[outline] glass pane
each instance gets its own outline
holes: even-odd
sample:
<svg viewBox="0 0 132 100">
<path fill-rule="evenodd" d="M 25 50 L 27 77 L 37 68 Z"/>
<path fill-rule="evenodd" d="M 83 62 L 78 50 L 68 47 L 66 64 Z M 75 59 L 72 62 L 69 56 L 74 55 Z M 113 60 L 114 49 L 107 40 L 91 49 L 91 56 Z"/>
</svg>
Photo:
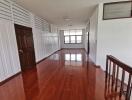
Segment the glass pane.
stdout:
<svg viewBox="0 0 132 100">
<path fill-rule="evenodd" d="M 75 30 L 70 30 L 70 35 L 75 35 L 75 33 L 76 35 Z"/>
<path fill-rule="evenodd" d="M 69 31 L 64 31 L 64 36 L 69 35 Z"/>
<path fill-rule="evenodd" d="M 75 43 L 75 36 L 71 36 L 71 43 Z"/>
<path fill-rule="evenodd" d="M 65 54 L 65 59 L 66 61 L 70 61 L 70 54 Z"/>
<path fill-rule="evenodd" d="M 65 36 L 65 43 L 70 43 L 70 41 L 69 36 Z"/>
<path fill-rule="evenodd" d="M 74 61 L 75 61 L 75 54 L 71 54 L 71 60 Z"/>
<path fill-rule="evenodd" d="M 129 17 L 131 16 L 131 2 L 117 2 L 119 3 L 105 4 L 104 5 L 104 19 L 118 18 Z"/>
<path fill-rule="evenodd" d="M 82 30 L 76 30 L 76 35 L 82 35 Z"/>
<path fill-rule="evenodd" d="M 82 36 L 77 36 L 77 43 L 81 43 L 82 41 Z"/>
<path fill-rule="evenodd" d="M 82 55 L 81 54 L 77 54 L 77 61 L 82 61 Z"/>
</svg>

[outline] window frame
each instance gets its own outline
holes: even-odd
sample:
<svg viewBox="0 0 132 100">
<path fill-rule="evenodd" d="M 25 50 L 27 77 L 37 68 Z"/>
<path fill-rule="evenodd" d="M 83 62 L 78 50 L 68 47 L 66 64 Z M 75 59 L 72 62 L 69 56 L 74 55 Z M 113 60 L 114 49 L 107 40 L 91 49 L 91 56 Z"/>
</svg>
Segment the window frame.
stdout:
<svg viewBox="0 0 132 100">
<path fill-rule="evenodd" d="M 83 34 L 82 32 L 82 35 L 75 35 L 77 34 L 73 35 L 68 34 L 70 35 L 64 35 L 64 44 L 82 44 L 83 40 L 82 41 Z M 81 42 L 79 43 L 77 43 L 77 36 L 81 36 Z M 71 43 L 71 37 L 74 36 L 75 36 L 75 43 Z M 66 43 L 65 38 L 65 37 L 69 37 L 69 43 Z M 77 30 L 76 28 L 75 32 Z M 70 34 L 70 29 L 69 32 Z M 79 29 L 78 28 L 78 30 L 79 30 Z M 64 31 L 65 31 L 65 30 L 64 29 Z M 67 30 L 66 29 L 66 31 L 67 31 Z M 82 30 L 81 29 L 81 31 L 82 31 Z"/>
<path fill-rule="evenodd" d="M 108 20 L 117 19 L 128 18 L 132 18 L 132 1 L 119 1 L 117 2 L 104 3 L 103 6 L 103 20 Z M 105 14 L 105 6 L 115 4 L 121 4 L 122 3 L 131 3 L 131 15 L 127 17 L 121 17 L 109 18 L 104 18 Z"/>
</svg>

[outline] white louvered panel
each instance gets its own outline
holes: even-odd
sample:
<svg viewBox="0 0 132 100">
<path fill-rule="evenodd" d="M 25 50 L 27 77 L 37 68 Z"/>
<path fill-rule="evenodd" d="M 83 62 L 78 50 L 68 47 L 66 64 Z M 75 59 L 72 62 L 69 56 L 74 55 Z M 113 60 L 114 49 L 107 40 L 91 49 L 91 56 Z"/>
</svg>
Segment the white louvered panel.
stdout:
<svg viewBox="0 0 132 100">
<path fill-rule="evenodd" d="M 8 20 L 12 20 L 11 6 L 11 3 L 7 0 L 0 0 L 0 18 Z"/>
<path fill-rule="evenodd" d="M 46 21 L 44 19 L 43 26 L 45 32 L 46 30 Z"/>
<path fill-rule="evenodd" d="M 30 27 L 31 25 L 31 23 L 30 12 L 18 5 L 19 4 L 13 3 L 12 7 L 14 20 L 15 23 L 18 24 Z"/>
<path fill-rule="evenodd" d="M 43 31 L 43 19 L 37 16 L 35 16 L 35 28 L 36 28 Z"/>
<path fill-rule="evenodd" d="M 45 19 L 44 24 L 44 31 L 50 32 L 49 31 L 49 24 Z"/>
<path fill-rule="evenodd" d="M 49 32 L 49 23 L 47 21 L 46 26 L 46 31 Z"/>
<path fill-rule="evenodd" d="M 45 20 L 37 16 L 35 16 L 35 28 L 40 29 L 38 30 L 49 32 L 49 23 Z"/>
<path fill-rule="evenodd" d="M 14 10 L 14 15 L 15 17 L 20 19 L 26 22 L 29 22 L 30 18 L 30 15 L 27 16 L 20 13 L 21 12 L 16 11 L 16 13 Z"/>
</svg>

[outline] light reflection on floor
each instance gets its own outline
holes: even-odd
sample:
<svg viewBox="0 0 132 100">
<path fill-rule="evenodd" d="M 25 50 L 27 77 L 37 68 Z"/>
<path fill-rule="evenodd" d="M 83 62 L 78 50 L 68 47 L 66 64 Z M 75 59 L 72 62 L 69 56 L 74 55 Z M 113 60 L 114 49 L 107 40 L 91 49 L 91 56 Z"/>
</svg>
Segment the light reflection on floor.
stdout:
<svg viewBox="0 0 132 100">
<path fill-rule="evenodd" d="M 66 54 L 65 55 L 65 66 L 70 67 L 70 66 L 75 67 L 81 67 L 82 65 L 82 54 L 74 54 L 70 53 L 72 54 L 68 53 Z"/>
<path fill-rule="evenodd" d="M 57 60 L 55 61 L 59 60 L 59 54 L 55 53 L 57 54 L 55 54 L 49 57 L 51 58 L 48 59 L 53 60 Z"/>
<path fill-rule="evenodd" d="M 105 75 L 103 70 L 99 68 L 96 68 L 94 64 L 91 61 L 86 54 L 84 50 L 77 49 L 75 50 L 72 49 L 68 50 L 62 50 L 57 52 L 43 61 L 41 63 L 37 64 L 36 68 L 31 69 L 26 71 L 19 75 L 11 79 L 11 80 L 0 86 L 0 100 L 118 100 L 120 99 L 115 99 L 114 95 L 108 94 L 108 99 L 104 98 L 105 86 Z"/>
</svg>

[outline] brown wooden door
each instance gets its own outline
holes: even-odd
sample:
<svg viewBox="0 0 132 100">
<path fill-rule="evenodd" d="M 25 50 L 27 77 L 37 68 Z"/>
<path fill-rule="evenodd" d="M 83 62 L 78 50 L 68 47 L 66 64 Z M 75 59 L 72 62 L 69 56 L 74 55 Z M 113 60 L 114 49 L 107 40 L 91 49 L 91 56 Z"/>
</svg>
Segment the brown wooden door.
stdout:
<svg viewBox="0 0 132 100">
<path fill-rule="evenodd" d="M 36 64 L 35 59 L 34 46 L 33 39 L 32 28 L 27 27 L 15 24 L 15 29 L 17 42 L 18 48 L 19 56 L 21 67 L 22 70 L 26 70 L 25 69 L 34 67 Z"/>
</svg>

